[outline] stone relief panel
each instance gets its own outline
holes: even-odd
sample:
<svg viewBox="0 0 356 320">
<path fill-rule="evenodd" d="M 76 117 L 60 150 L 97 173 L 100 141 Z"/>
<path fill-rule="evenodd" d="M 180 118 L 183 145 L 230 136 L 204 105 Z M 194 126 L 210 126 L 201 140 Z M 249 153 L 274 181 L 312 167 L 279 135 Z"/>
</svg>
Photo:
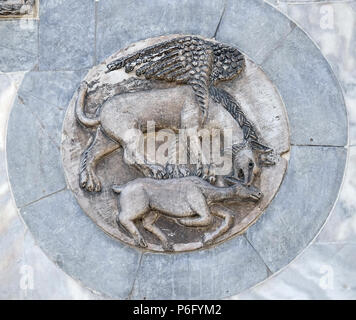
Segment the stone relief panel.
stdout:
<svg viewBox="0 0 356 320">
<path fill-rule="evenodd" d="M 35 13 L 36 0 L 0 0 L 0 17 L 19 17 L 23 16 L 34 15 Z"/>
<path fill-rule="evenodd" d="M 237 49 L 226 44 L 196 36 L 172 35 L 141 41 L 119 51 L 89 71 L 69 104 L 63 127 L 61 152 L 68 185 L 82 208 L 105 232 L 129 245 L 145 250 L 169 252 L 187 251 L 204 248 L 224 241 L 245 231 L 261 215 L 277 193 L 286 171 L 290 146 L 288 120 L 282 100 L 276 89 L 261 69 Z"/>
</svg>

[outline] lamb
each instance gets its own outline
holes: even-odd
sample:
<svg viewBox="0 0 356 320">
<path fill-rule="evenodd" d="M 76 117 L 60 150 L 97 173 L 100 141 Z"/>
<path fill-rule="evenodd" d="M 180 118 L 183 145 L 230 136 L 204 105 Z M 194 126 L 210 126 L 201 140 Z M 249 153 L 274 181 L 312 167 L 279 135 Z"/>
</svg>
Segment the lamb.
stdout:
<svg viewBox="0 0 356 320">
<path fill-rule="evenodd" d="M 157 236 L 160 240 L 164 249 L 172 251 L 172 247 L 164 233 L 154 224 L 160 214 L 175 218 L 182 225 L 189 227 L 205 227 L 211 225 L 213 221 L 213 215 L 222 218 L 223 222 L 215 231 L 205 234 L 203 238 L 203 243 L 209 243 L 224 233 L 230 228 L 233 221 L 233 217 L 230 210 L 224 210 L 222 206 L 215 205 L 225 200 L 248 201 L 259 201 L 263 195 L 256 187 L 244 185 L 241 181 L 231 177 L 224 177 L 231 186 L 223 187 L 214 186 L 199 177 L 191 176 L 166 180 L 159 180 L 151 178 L 139 178 L 122 185 L 114 185 L 112 188 L 114 192 L 120 195 L 118 199 L 119 204 L 118 206 L 119 210 L 116 220 L 118 224 L 123 226 L 133 237 L 137 245 L 146 248 L 147 244 L 145 240 L 135 225 L 136 220 L 142 219 L 143 227 L 150 232 Z"/>
</svg>

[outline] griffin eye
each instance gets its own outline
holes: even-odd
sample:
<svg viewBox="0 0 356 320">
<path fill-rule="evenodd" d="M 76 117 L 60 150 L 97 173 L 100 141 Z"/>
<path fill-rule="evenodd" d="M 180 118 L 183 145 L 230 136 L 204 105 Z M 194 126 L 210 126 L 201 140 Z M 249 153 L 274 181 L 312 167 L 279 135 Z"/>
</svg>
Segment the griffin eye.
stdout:
<svg viewBox="0 0 356 320">
<path fill-rule="evenodd" d="M 249 162 L 249 165 L 248 163 L 249 168 L 253 168 L 254 164 L 253 162 Z"/>
</svg>

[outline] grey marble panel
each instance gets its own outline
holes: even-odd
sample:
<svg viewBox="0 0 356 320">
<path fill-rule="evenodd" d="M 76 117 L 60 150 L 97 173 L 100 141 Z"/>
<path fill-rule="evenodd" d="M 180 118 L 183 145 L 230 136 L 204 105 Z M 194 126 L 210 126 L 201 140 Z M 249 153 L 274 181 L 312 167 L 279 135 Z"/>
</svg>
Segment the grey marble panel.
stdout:
<svg viewBox="0 0 356 320">
<path fill-rule="evenodd" d="M 216 37 L 217 40 L 237 46 L 239 48 L 257 63 L 261 63 L 268 55 L 271 50 L 276 47 L 279 43 L 295 26 L 291 21 L 268 4 L 261 0 L 242 0 L 236 1 L 232 0 L 228 0 L 225 12 Z"/>
<path fill-rule="evenodd" d="M 77 72 L 60 72 L 56 71 L 44 72 L 31 72 L 26 75 L 18 92 L 19 100 L 31 109 L 34 115 L 41 125 L 42 127 L 55 143 L 59 146 L 61 139 L 63 119 L 69 102 L 72 96 L 79 84 L 86 71 Z M 17 112 L 15 108 L 13 112 Z"/>
<path fill-rule="evenodd" d="M 134 42 L 148 38 L 169 34 L 197 34 L 208 37 L 213 37 L 221 16 L 224 4 L 224 0 L 206 0 L 202 1 L 196 0 L 160 0 L 150 1 L 149 6 L 146 0 L 100 0 L 98 4 L 97 27 L 97 57 L 99 62 L 119 50 Z"/>
<path fill-rule="evenodd" d="M 319 243 L 334 243 L 339 242 L 344 243 L 346 242 L 356 244 L 356 203 L 355 199 L 356 189 L 356 147 L 350 147 L 349 152 L 349 157 L 344 179 L 338 200 L 333 211 L 328 220 L 327 223 L 318 237 L 316 241 Z"/>
<path fill-rule="evenodd" d="M 280 2 L 277 7 L 299 24 L 317 44 L 332 67 L 343 89 L 349 118 L 349 140 L 351 145 L 356 145 L 356 108 L 354 107 L 356 102 L 356 68 L 354 67 L 356 62 L 356 32 L 356 19 L 354 18 L 356 13 L 356 1 L 305 2 L 304 4 L 293 5 Z"/>
<path fill-rule="evenodd" d="M 111 238 L 95 225 L 80 208 L 69 190 L 64 190 L 23 208 L 21 214 L 39 245 L 53 261 L 67 273 L 87 286 L 114 298 L 119 298 L 123 299 L 128 297 L 132 288 L 141 253 Z"/>
<path fill-rule="evenodd" d="M 77 1 L 63 0 L 60 1 L 54 0 L 41 1 L 40 8 L 39 45 L 39 70 L 77 70 L 90 67 L 94 64 L 95 56 L 94 50 L 95 46 L 95 2 L 86 0 L 75 0 Z"/>
<path fill-rule="evenodd" d="M 295 28 L 287 37 L 283 43 L 270 54 L 267 60 L 263 62 L 262 67 L 267 74 L 277 87 L 283 99 L 286 106 L 290 123 L 291 135 L 291 143 L 298 145 L 328 145 L 343 146 L 347 144 L 347 121 L 346 110 L 341 89 L 330 67 L 319 50 L 300 28 Z"/>
<path fill-rule="evenodd" d="M 271 270 L 275 272 L 285 266 L 305 248 L 317 234 L 328 216 L 332 208 L 338 193 L 343 176 L 347 152 L 343 147 L 292 147 L 289 165 L 285 179 L 278 194 L 260 219 L 251 227 L 247 231 L 247 237 L 251 243 Z"/>
<path fill-rule="evenodd" d="M 354 300 L 356 296 L 356 279 L 354 266 L 356 258 L 356 244 L 350 244 L 335 243 L 331 244 L 316 244 L 314 243 L 299 257 L 287 268 L 277 275 L 251 289 L 244 292 L 239 295 L 231 298 L 236 299 L 273 299 L 325 299 L 329 300 L 342 299 L 349 299 Z"/>
<path fill-rule="evenodd" d="M 37 67 L 38 63 L 38 21 L 34 20 L 5 20 L 0 22 L 0 33 L 1 37 L 0 46 L 0 71 L 5 72 L 9 72 L 31 70 Z"/>
<path fill-rule="evenodd" d="M 135 299 L 217 299 L 229 296 L 237 293 L 261 281 L 267 277 L 267 268 L 261 259 L 244 237 L 239 236 L 214 248 L 202 251 L 172 255 L 147 253 L 143 255 L 134 288 L 132 298 Z"/>
<path fill-rule="evenodd" d="M 67 105 L 83 74 L 72 72 L 30 72 L 25 76 L 10 116 L 8 128 L 7 141 L 8 169 L 16 202 L 19 207 L 36 200 L 48 194 L 58 191 L 66 186 L 62 167 L 59 147 L 60 143 L 62 123 Z"/>
<path fill-rule="evenodd" d="M 8 124 L 7 145 L 8 174 L 12 185 L 12 189 L 17 206 L 21 207 L 46 195 L 57 191 L 64 188 L 66 185 L 62 167 L 59 147 L 56 145 L 36 118 L 31 109 L 32 106 L 25 105 L 26 101 L 18 97 L 15 102 Z"/>
</svg>

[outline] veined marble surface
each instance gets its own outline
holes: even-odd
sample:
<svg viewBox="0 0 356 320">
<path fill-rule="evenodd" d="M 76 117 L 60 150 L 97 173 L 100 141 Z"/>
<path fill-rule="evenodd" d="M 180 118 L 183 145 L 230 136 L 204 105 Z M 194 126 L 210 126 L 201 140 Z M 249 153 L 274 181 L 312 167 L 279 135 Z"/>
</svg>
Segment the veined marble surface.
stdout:
<svg viewBox="0 0 356 320">
<path fill-rule="evenodd" d="M 256 286 L 232 298 L 237 299 L 356 299 L 356 274 L 355 270 L 356 250 L 356 110 L 356 1 L 312 1 L 270 0 L 269 2 L 299 25 L 317 44 L 331 65 L 343 89 L 349 120 L 349 158 L 344 181 L 339 197 L 331 214 L 320 234 L 308 248 L 288 266 L 271 278 Z"/>
<path fill-rule="evenodd" d="M 319 236 L 304 252 L 278 274 L 258 285 L 232 298 L 239 299 L 356 299 L 356 273 L 354 269 L 354 261 L 356 261 L 356 109 L 356 28 L 356 1 L 320 1 L 269 0 L 271 4 L 291 18 L 312 37 L 331 64 L 342 86 L 349 115 L 350 138 L 349 145 L 349 160 L 344 183 L 339 198 L 331 215 Z M 37 245 L 18 214 L 11 195 L 6 170 L 5 147 L 6 123 L 18 88 L 24 76 L 24 72 L 0 74 L 0 237 L 0 299 L 103 299 L 107 298 L 85 288 L 62 271 L 47 257 Z"/>
</svg>

